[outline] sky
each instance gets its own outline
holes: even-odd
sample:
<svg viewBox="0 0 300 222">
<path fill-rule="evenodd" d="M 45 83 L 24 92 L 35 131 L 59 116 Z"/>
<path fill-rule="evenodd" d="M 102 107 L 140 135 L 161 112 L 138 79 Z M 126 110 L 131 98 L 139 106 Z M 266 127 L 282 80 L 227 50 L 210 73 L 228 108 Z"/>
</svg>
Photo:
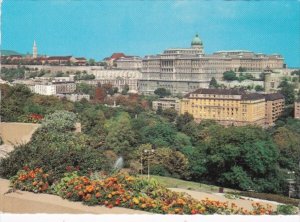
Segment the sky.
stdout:
<svg viewBox="0 0 300 222">
<path fill-rule="evenodd" d="M 128 0 L 76 0 L 3 0 L 1 10 L 1 49 L 14 50 L 23 53 L 32 53 L 33 40 L 36 40 L 39 54 L 54 55 L 65 55 L 82 56 L 101 60 L 115 52 L 123 52 L 127 55 L 135 55 L 142 56 L 162 53 L 165 49 L 175 47 L 190 47 L 191 39 L 198 33 L 204 44 L 204 49 L 207 54 L 222 50 L 235 50 L 240 49 L 269 54 L 278 53 L 283 55 L 288 67 L 300 67 L 300 0 L 254 1 L 204 1 L 199 0 L 181 1 L 158 0 L 154 1 Z"/>
</svg>

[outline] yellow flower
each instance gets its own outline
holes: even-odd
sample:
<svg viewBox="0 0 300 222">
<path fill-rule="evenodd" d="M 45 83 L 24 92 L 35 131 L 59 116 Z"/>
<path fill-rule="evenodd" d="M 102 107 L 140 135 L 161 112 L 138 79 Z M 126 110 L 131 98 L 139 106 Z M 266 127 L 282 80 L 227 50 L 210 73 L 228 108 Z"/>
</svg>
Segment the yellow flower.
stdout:
<svg viewBox="0 0 300 222">
<path fill-rule="evenodd" d="M 139 204 L 139 200 L 138 199 L 134 197 L 133 200 L 133 201 L 135 204 Z"/>
</svg>

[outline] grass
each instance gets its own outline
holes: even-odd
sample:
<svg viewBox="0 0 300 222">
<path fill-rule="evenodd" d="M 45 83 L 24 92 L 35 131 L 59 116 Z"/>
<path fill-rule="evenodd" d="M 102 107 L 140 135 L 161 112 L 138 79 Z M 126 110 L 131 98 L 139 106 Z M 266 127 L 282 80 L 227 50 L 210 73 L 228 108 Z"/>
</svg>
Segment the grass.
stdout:
<svg viewBox="0 0 300 222">
<path fill-rule="evenodd" d="M 212 193 L 219 192 L 219 187 L 217 186 L 200 183 L 196 182 L 188 181 L 183 180 L 174 178 L 166 177 L 161 176 L 151 175 L 151 178 L 153 178 L 163 185 L 169 188 L 180 188 L 184 189 L 197 191 L 206 192 Z M 224 188 L 224 192 L 238 192 L 237 190 L 226 188 Z M 143 175 L 143 177 L 148 177 L 145 175 Z"/>
</svg>

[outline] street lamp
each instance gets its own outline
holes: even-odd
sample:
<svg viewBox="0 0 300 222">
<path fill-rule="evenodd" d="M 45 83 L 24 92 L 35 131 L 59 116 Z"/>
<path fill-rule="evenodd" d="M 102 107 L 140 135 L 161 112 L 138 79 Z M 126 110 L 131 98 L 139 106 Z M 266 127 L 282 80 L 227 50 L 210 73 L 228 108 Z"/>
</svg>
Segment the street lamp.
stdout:
<svg viewBox="0 0 300 222">
<path fill-rule="evenodd" d="M 145 149 L 144 152 L 147 156 L 147 160 L 148 170 L 148 180 L 150 180 L 150 168 L 149 159 L 150 155 L 154 153 L 154 149 L 150 149 L 150 150 Z"/>
</svg>

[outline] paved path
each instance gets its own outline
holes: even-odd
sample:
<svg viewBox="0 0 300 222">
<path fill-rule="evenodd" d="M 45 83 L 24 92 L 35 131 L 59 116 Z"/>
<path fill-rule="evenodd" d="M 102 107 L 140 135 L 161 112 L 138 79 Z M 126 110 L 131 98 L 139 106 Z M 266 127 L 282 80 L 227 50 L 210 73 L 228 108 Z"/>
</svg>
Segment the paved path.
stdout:
<svg viewBox="0 0 300 222">
<path fill-rule="evenodd" d="M 149 213 L 142 211 L 135 210 L 123 208 L 115 207 L 111 209 L 103 206 L 86 206 L 79 202 L 73 202 L 63 199 L 58 196 L 46 194 L 35 194 L 30 192 L 18 191 L 13 193 L 3 194 L 9 190 L 9 181 L 4 179 L 0 179 L 0 212 L 13 213 L 54 213 L 58 214 L 60 213 L 83 214 L 149 214 Z"/>
</svg>

